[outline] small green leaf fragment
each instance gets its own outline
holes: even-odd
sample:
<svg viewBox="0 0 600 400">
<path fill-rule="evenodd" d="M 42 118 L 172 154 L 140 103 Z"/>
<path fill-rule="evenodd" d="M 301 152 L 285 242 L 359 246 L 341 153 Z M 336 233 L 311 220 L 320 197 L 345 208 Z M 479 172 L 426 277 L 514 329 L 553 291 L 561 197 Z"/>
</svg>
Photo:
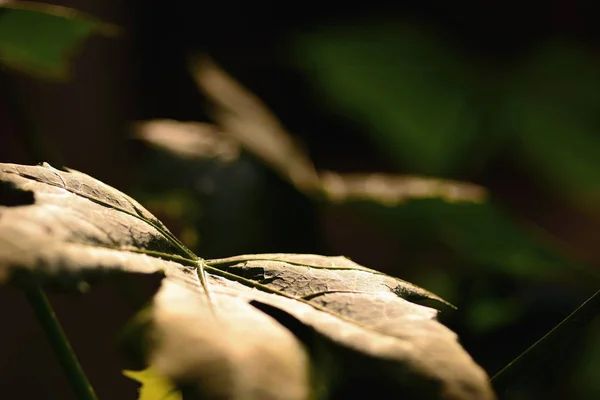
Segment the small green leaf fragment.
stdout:
<svg viewBox="0 0 600 400">
<path fill-rule="evenodd" d="M 180 392 L 170 380 L 157 373 L 152 368 L 148 368 L 140 371 L 123 370 L 123 374 L 127 377 L 141 384 L 138 400 L 182 400 L 183 398 Z"/>
<path fill-rule="evenodd" d="M 67 8 L 42 4 L 23 2 L 6 2 L 0 5 L 0 64 L 42 78 L 62 80 L 68 77 L 69 69 L 68 60 L 78 48 L 93 33 L 114 36 L 119 32 L 117 27 L 100 21 L 86 15 Z"/>
</svg>

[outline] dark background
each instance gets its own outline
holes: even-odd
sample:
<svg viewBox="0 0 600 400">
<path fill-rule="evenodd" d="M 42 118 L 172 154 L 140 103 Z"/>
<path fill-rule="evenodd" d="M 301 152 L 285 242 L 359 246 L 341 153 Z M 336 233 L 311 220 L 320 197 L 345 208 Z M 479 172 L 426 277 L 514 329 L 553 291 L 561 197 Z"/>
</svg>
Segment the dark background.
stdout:
<svg viewBox="0 0 600 400">
<path fill-rule="evenodd" d="M 490 82 L 535 52 L 536 48 L 557 38 L 583 47 L 592 60 L 599 56 L 600 31 L 589 1 L 553 1 L 540 4 L 513 1 L 497 2 L 345 2 L 168 2 L 75 1 L 62 3 L 124 27 L 127 34 L 118 39 L 92 37 L 75 59 L 72 79 L 66 83 L 49 83 L 16 73 L 1 71 L 5 89 L 0 93 L 1 161 L 28 164 L 48 161 L 56 167 L 63 165 L 85 172 L 128 193 L 135 194 L 178 235 L 186 229 L 198 229 L 197 254 L 209 258 L 249 252 L 314 252 L 332 255 L 343 254 L 364 265 L 387 272 L 429 288 L 459 306 L 459 311 L 445 320 L 460 335 L 463 345 L 492 375 L 568 315 L 599 286 L 575 269 L 558 279 L 538 279 L 501 272 L 450 254 L 448 249 L 408 240 L 383 227 L 376 219 L 352 210 L 316 207 L 256 161 L 251 161 L 260 186 L 248 188 L 224 173 L 222 187 L 226 193 L 255 196 L 255 203 L 232 202 L 231 209 L 215 207 L 216 197 L 197 207 L 219 211 L 207 224 L 187 228 L 185 216 L 169 214 L 161 204 L 174 178 L 164 174 L 164 159 L 131 138 L 131 121 L 159 118 L 208 121 L 204 102 L 187 71 L 185 61 L 191 50 L 209 53 L 228 71 L 259 96 L 302 141 L 319 169 L 354 172 L 432 173 L 386 156 L 370 137 L 375 133 L 340 110 L 334 112 L 322 102 L 314 78 L 295 64 L 291 37 L 316 27 L 355 26 L 358 33 L 363 25 L 384 22 L 415 25 L 444 39 L 444 43 L 484 69 Z M 467 180 L 487 186 L 496 202 L 525 226 L 537 226 L 530 234 L 554 238 L 547 242 L 569 258 L 597 271 L 600 260 L 597 239 L 600 228 L 595 191 L 576 192 L 576 201 L 564 194 L 568 189 L 515 162 L 519 141 L 499 146 L 483 163 L 469 164 L 479 154 L 476 146 L 455 169 L 433 171 L 436 176 Z M 51 299 L 100 398 L 133 398 L 136 386 L 119 375 L 119 357 L 112 343 L 116 330 L 135 310 L 108 284 L 84 296 L 53 295 Z M 0 397 L 43 398 L 72 398 L 71 392 L 21 293 L 4 287 L 0 291 L 0 333 Z M 568 340 L 549 349 L 546 359 L 533 366 L 499 395 L 507 399 L 594 398 L 600 393 L 595 377 L 600 371 L 599 318 Z M 205 237 L 226 216 L 239 209 L 251 214 L 241 227 L 260 220 L 262 237 L 244 241 L 236 225 L 216 239 Z M 32 123 L 44 143 L 36 150 L 20 129 L 23 118 Z M 593 92 L 600 90 L 600 81 L 589 80 L 578 83 Z M 551 91 L 556 82 L 541 80 Z M 192 169 L 182 170 L 181 184 Z M 564 98 L 565 107 L 578 99 Z M 480 322 L 486 318 L 496 321 L 488 325 Z M 597 124 L 589 130 L 598 137 Z"/>
</svg>

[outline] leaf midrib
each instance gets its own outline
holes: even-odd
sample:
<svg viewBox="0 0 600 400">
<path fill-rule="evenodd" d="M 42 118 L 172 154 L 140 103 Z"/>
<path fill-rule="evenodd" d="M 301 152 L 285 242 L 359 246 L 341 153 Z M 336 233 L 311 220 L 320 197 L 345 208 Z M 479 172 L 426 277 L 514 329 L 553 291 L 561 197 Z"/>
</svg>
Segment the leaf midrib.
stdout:
<svg viewBox="0 0 600 400">
<path fill-rule="evenodd" d="M 278 262 L 286 264 L 290 264 L 295 266 L 336 271 L 354 271 L 373 274 L 389 278 L 397 282 L 400 282 L 411 287 L 417 288 L 429 293 L 426 289 L 420 287 L 410 282 L 389 275 L 379 271 L 366 268 L 325 266 L 303 263 L 295 261 L 285 261 L 276 259 L 262 258 L 253 258 L 241 259 L 242 258 L 226 262 L 227 259 L 205 260 L 207 266 L 221 264 L 225 267 L 229 267 L 244 262 L 253 261 Z M 444 304 L 449 305 L 453 308 L 455 308 L 453 305 L 436 297 L 426 297 L 432 300 L 439 301 Z"/>
<path fill-rule="evenodd" d="M 277 295 L 295 301 L 305 304 L 313 308 L 326 313 L 334 317 L 361 328 L 382 335 L 389 336 L 370 327 L 366 326 L 355 320 L 334 312 L 329 309 L 310 302 L 310 301 L 285 293 L 261 284 L 249 279 L 227 272 L 212 266 L 208 263 L 204 263 L 204 268 L 207 273 L 225 278 L 242 284 L 247 287 L 254 288 L 266 293 Z M 154 251 L 139 249 L 117 249 L 106 246 L 106 248 L 119 251 L 145 254 L 159 259 L 176 262 L 193 267 L 198 268 L 197 262 L 175 255 Z M 83 244 L 84 246 L 97 247 L 104 247 L 102 246 L 93 246 Z"/>
<path fill-rule="evenodd" d="M 263 292 L 283 297 L 306 305 L 365 330 L 381 335 L 394 337 L 378 331 L 355 320 L 340 314 L 334 312 L 329 309 L 313 303 L 307 300 L 277 290 L 261 284 L 249 279 L 221 270 L 203 262 L 205 271 L 210 274 L 222 277 L 229 280 L 238 282 L 247 287 L 254 288 Z M 161 260 L 174 262 L 184 266 L 193 267 L 196 272 L 200 274 L 198 260 L 191 260 L 177 255 L 155 251 L 135 248 L 117 248 L 95 244 L 94 245 L 75 242 L 69 242 L 72 244 L 86 247 L 101 248 L 127 253 L 144 254 Z M 202 286 L 200 276 L 199 278 L 199 286 Z M 164 278 L 169 280 L 169 277 Z M 206 295 L 209 292 L 205 291 Z"/>
<path fill-rule="evenodd" d="M 185 254 L 188 255 L 190 260 L 196 261 L 200 258 L 196 255 L 167 230 L 163 229 L 159 224 L 140 215 L 138 207 L 134 204 L 125 196 L 122 197 L 136 210 L 136 214 L 129 212 L 129 211 L 109 203 L 97 197 L 78 192 L 68 187 L 60 174 L 61 171 L 55 171 L 65 186 L 61 186 L 53 183 L 42 180 L 37 176 L 11 171 L 3 171 L 6 173 L 13 174 L 26 179 L 31 179 L 44 184 L 65 190 L 77 196 L 88 200 L 108 208 L 113 209 L 142 221 L 156 229 L 168 242 L 180 250 Z"/>
<path fill-rule="evenodd" d="M 370 332 L 399 340 L 403 339 L 378 331 L 355 320 L 340 314 L 334 312 L 329 309 L 300 298 L 295 297 L 286 293 L 278 291 L 269 287 L 248 279 L 210 266 L 211 265 L 206 264 L 206 271 L 215 275 L 220 276 L 227 279 L 235 281 L 267 293 L 281 296 L 307 305 L 319 311 L 323 312 L 350 324 Z M 438 313 L 440 311 L 433 309 Z M 407 301 L 409 300 L 401 299 Z"/>
<path fill-rule="evenodd" d="M 366 326 L 355 320 L 334 312 L 329 309 L 310 302 L 310 301 L 285 293 L 261 284 L 249 279 L 221 270 L 204 262 L 204 269 L 207 273 L 225 278 L 242 284 L 247 287 L 254 288 L 266 293 L 277 295 L 295 301 L 305 304 L 313 308 L 326 313 L 334 317 L 361 328 L 381 335 L 390 336 Z M 153 251 L 138 249 L 116 249 L 108 247 L 109 249 L 128 252 L 145 254 L 157 258 L 184 264 L 195 268 L 199 274 L 197 262 L 175 255 Z M 103 247 L 101 246 L 90 246 L 93 247 Z"/>
<path fill-rule="evenodd" d="M 17 171 L 3 171 L 6 173 L 16 175 L 25 179 L 30 179 L 43 184 L 59 188 L 81 198 L 86 199 L 107 208 L 116 210 L 144 222 L 157 230 L 161 236 L 187 256 L 194 264 L 200 284 L 203 287 L 211 309 L 214 313 L 214 308 L 205 274 L 205 269 L 206 265 L 203 259 L 199 257 L 190 250 L 165 228 L 163 228 L 160 223 L 148 219 L 142 216 L 138 206 L 126 195 L 118 191 L 123 199 L 127 201 L 135 211 L 135 214 L 129 211 L 91 195 L 78 192 L 66 186 L 65 182 L 62 176 L 62 171 L 56 169 L 45 162 L 42 166 L 37 166 L 52 172 L 57 175 L 63 184 L 62 186 L 42 180 L 37 176 Z M 93 178 L 98 184 L 111 187 Z M 166 253 L 154 252 L 155 255 L 161 254 L 168 257 Z"/>
<path fill-rule="evenodd" d="M 335 270 L 335 271 L 346 270 L 363 272 L 388 277 L 402 281 L 403 280 L 391 276 L 379 271 L 366 268 L 349 267 L 327 266 L 318 265 L 293 261 L 265 258 L 248 258 L 244 259 L 241 258 L 230 261 L 226 259 L 206 260 L 208 265 L 216 265 L 221 264 L 225 266 L 229 266 L 244 262 L 254 261 L 277 262 L 303 267 L 318 269 Z"/>
<path fill-rule="evenodd" d="M 205 288 L 205 293 L 210 300 L 207 282 L 203 278 L 204 271 L 241 283 L 245 286 L 257 289 L 264 292 L 281 296 L 302 303 L 346 322 L 350 324 L 380 335 L 388 336 L 355 320 L 334 312 L 326 308 L 269 287 L 256 282 L 222 270 L 215 267 L 196 255 L 171 234 L 153 221 L 138 214 L 134 214 L 126 210 L 116 206 L 94 196 L 79 193 L 67 187 L 57 185 L 53 183 L 44 181 L 35 176 L 12 171 L 3 172 L 16 175 L 26 179 L 31 179 L 44 184 L 65 190 L 77 196 L 91 201 L 108 208 L 117 210 L 140 220 L 155 228 L 163 237 L 190 257 L 189 259 L 178 255 L 149 250 L 134 248 L 114 248 L 109 246 L 91 245 L 74 242 L 71 243 L 85 246 L 105 248 L 118 251 L 145 254 L 157 258 L 195 267 L 201 286 Z M 255 261 L 276 261 L 304 267 L 327 269 L 335 269 L 297 262 L 289 262 L 281 260 L 265 259 L 251 259 Z M 353 270 L 389 276 L 374 270 L 367 270 L 359 268 L 342 267 L 335 270 Z M 123 196 L 138 213 L 138 208 L 127 197 Z M 244 261 L 252 261 L 248 259 Z"/>
</svg>

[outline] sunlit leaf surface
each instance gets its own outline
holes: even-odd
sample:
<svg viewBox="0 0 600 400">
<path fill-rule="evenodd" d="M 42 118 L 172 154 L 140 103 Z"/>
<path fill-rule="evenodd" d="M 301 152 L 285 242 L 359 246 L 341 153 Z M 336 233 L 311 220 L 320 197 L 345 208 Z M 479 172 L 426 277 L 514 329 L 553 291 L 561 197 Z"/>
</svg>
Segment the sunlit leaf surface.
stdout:
<svg viewBox="0 0 600 400">
<path fill-rule="evenodd" d="M 444 308 L 450 306 L 438 297 L 412 284 L 359 265 L 345 258 L 297 254 L 259 254 L 203 261 L 185 248 L 160 222 L 133 199 L 87 175 L 74 171 L 60 171 L 46 164 L 34 167 L 9 164 L 0 164 L 0 278 L 5 281 L 16 279 L 23 270 L 33 272 L 39 281 L 64 284 L 111 271 L 148 274 L 162 271 L 166 276 L 152 303 L 150 325 L 146 334 L 149 342 L 148 364 L 158 374 L 183 386 L 196 388 L 203 398 L 254 399 L 305 399 L 312 395 L 334 394 L 350 387 L 369 388 L 374 396 L 386 396 L 393 392 L 405 398 L 434 399 L 494 399 L 485 373 L 459 345 L 455 334 L 435 320 L 439 311 L 429 306 Z M 206 271 L 206 285 L 202 284 L 202 270 Z"/>
</svg>

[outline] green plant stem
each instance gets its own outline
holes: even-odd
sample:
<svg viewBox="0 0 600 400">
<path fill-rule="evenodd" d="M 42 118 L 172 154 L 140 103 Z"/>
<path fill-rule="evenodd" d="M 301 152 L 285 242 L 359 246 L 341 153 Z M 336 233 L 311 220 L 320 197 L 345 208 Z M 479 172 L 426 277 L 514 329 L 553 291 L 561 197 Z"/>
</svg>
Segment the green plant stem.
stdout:
<svg viewBox="0 0 600 400">
<path fill-rule="evenodd" d="M 58 359 L 75 394 L 77 399 L 82 400 L 97 400 L 96 395 L 83 370 L 57 318 L 47 297 L 40 287 L 36 285 L 28 285 L 24 290 L 38 322 L 44 331 Z"/>
</svg>

